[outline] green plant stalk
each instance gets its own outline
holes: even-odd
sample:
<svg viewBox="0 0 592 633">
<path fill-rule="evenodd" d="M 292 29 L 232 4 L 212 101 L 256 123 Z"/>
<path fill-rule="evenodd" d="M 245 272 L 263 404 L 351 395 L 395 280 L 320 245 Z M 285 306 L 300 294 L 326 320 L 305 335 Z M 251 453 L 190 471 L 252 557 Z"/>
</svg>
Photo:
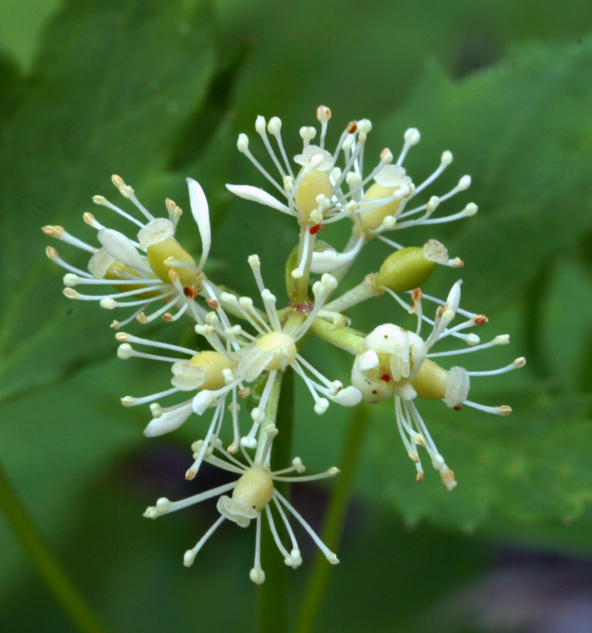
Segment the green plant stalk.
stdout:
<svg viewBox="0 0 592 633">
<path fill-rule="evenodd" d="M 18 497 L 12 486 L 2 465 L 0 463 L 0 506 L 9 525 L 25 550 L 50 591 L 66 615 L 78 630 L 83 633 L 107 633 L 89 606 L 77 590 L 64 570 L 50 551 L 44 539 Z"/>
<path fill-rule="evenodd" d="M 367 423 L 368 413 L 366 405 L 362 403 L 354 410 L 349 427 L 341 460 L 341 471 L 336 480 L 336 484 L 325 517 L 321 534 L 321 538 L 330 550 L 334 552 L 338 550 L 341 538 L 352 486 L 359 461 Z M 316 620 L 326 589 L 331 567 L 321 552 L 317 550 L 300 613 L 300 618 L 297 629 L 297 633 L 312 633 Z"/>
<path fill-rule="evenodd" d="M 257 633 L 285 633 L 287 629 L 287 579 L 288 569 L 281 554 L 278 550 L 268 525 L 265 515 L 263 521 L 261 543 L 261 563 L 266 576 L 265 582 L 259 587 L 257 611 Z M 277 403 L 275 422 L 279 432 L 274 440 L 270 463 L 272 471 L 284 468 L 291 463 L 294 414 L 294 372 L 289 366 L 282 377 L 279 373 L 279 382 L 281 389 Z M 289 482 L 274 482 L 274 487 L 289 500 Z M 285 529 L 282 522 L 275 521 L 280 538 L 284 537 Z M 267 425 L 271 418 L 268 414 Z M 260 445 L 264 441 L 260 438 Z"/>
</svg>

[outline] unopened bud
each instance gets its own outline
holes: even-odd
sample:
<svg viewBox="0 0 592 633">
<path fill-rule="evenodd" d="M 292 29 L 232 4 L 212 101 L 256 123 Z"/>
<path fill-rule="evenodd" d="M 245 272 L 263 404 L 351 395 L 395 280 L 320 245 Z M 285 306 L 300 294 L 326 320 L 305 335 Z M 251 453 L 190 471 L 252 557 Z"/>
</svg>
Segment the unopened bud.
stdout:
<svg viewBox="0 0 592 633">
<path fill-rule="evenodd" d="M 424 255 L 424 249 L 421 247 L 407 247 L 394 252 L 384 261 L 376 278 L 376 285 L 386 287 L 396 292 L 408 291 L 420 287 L 430 276 L 437 265 L 435 261 L 428 260 Z"/>
</svg>

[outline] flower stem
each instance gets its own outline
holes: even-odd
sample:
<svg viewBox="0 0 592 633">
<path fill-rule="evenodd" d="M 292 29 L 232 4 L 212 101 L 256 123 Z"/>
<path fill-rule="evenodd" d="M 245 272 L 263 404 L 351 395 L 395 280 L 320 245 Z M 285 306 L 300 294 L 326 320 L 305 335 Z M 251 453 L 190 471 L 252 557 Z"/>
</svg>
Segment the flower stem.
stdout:
<svg viewBox="0 0 592 633">
<path fill-rule="evenodd" d="M 368 412 L 365 405 L 361 404 L 354 410 L 348 431 L 340 465 L 341 471 L 336 480 L 336 484 L 325 517 L 321 537 L 323 541 L 331 551 L 337 551 L 341 538 L 351 489 L 359 460 L 368 417 Z M 321 553 L 317 551 L 300 614 L 300 619 L 297 629 L 297 633 L 312 633 L 326 588 L 331 567 Z"/>
<path fill-rule="evenodd" d="M 257 614 L 257 633 L 285 633 L 287 629 L 287 616 L 286 612 L 287 594 L 287 573 L 288 569 L 276 547 L 271 531 L 267 528 L 263 530 L 261 551 L 262 565 L 266 575 L 266 580 L 259 588 Z M 294 372 L 289 366 L 283 376 L 277 409 L 276 425 L 279 432 L 274 440 L 270 466 L 272 470 L 284 468 L 291 460 L 294 413 Z M 285 482 L 274 482 L 274 487 L 283 495 L 289 499 L 289 484 Z M 281 522 L 275 522 L 281 539 L 284 535 L 284 530 Z"/>
<path fill-rule="evenodd" d="M 72 623 L 83 633 L 105 633 L 105 630 L 85 600 L 79 593 L 60 564 L 50 551 L 46 543 L 12 486 L 2 465 L 0 463 L 0 507 L 3 511 L 7 521 L 50 591 Z"/>
</svg>

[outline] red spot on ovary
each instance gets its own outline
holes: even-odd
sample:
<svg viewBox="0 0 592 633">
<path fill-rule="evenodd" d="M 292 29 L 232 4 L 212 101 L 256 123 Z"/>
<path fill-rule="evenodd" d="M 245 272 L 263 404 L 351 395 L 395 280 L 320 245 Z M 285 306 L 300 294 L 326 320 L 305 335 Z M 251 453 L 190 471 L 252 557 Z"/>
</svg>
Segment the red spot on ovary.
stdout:
<svg viewBox="0 0 592 633">
<path fill-rule="evenodd" d="M 459 405 L 457 405 L 452 408 L 457 411 L 463 410 L 461 409 L 463 408 Z"/>
<path fill-rule="evenodd" d="M 319 231 L 321 227 L 321 224 L 320 224 L 313 226 L 310 230 L 310 234 L 313 235 L 317 234 Z"/>
<path fill-rule="evenodd" d="M 390 382 L 391 376 L 388 374 L 383 374 L 380 379 L 383 381 L 388 382 L 386 383 Z"/>
</svg>

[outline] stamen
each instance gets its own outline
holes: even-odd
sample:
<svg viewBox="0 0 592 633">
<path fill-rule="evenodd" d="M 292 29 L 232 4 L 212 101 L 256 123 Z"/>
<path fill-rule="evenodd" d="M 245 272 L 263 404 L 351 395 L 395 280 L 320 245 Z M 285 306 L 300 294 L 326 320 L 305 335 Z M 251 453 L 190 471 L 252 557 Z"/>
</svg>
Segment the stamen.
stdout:
<svg viewBox="0 0 592 633">
<path fill-rule="evenodd" d="M 237 145 L 239 151 L 245 155 L 261 173 L 281 194 L 285 196 L 286 192 L 255 158 L 251 153 L 248 147 L 249 142 L 246 134 L 240 134 Z"/>
<path fill-rule="evenodd" d="M 179 297 L 175 296 L 161 308 L 147 317 L 144 313 L 140 313 L 137 318 L 140 323 L 145 324 L 150 322 L 156 319 L 168 311 L 172 307 L 177 303 Z"/>
<path fill-rule="evenodd" d="M 110 202 L 107 199 L 100 195 L 95 195 L 92 199 L 94 203 L 100 206 L 104 206 L 115 212 L 126 219 L 137 225 L 138 227 L 143 228 L 144 224 L 126 212 Z"/>
<path fill-rule="evenodd" d="M 281 128 L 282 124 L 281 120 L 277 117 L 272 117 L 269 122 L 267 128 L 269 133 L 275 137 L 283 159 L 286 166 L 288 172 L 292 178 L 294 178 L 294 174 L 289 160 L 288 159 L 283 143 L 281 135 Z"/>
<path fill-rule="evenodd" d="M 50 259 L 55 262 L 63 268 L 70 271 L 75 274 L 85 279 L 92 279 L 92 275 L 87 272 L 77 268 L 69 264 L 60 258 L 56 250 L 52 247 L 46 247 L 46 256 Z"/>
<path fill-rule="evenodd" d="M 476 372 L 478 371 L 471 372 L 467 372 L 469 376 L 491 376 L 506 373 L 515 369 L 522 368 L 525 364 L 527 360 L 523 357 L 519 357 L 510 364 L 502 368 L 495 370 Z"/>
<path fill-rule="evenodd" d="M 292 556 L 295 552 L 299 552 L 299 547 L 294 533 L 287 516 L 284 510 L 275 495 L 271 497 L 283 521 L 287 531 L 292 544 Z"/>
<path fill-rule="evenodd" d="M 265 581 L 265 574 L 261 567 L 260 557 L 261 551 L 261 513 L 258 513 L 256 521 L 256 538 L 255 555 L 254 566 L 250 572 L 250 579 L 255 583 L 259 585 Z"/>
<path fill-rule="evenodd" d="M 484 412 L 496 415 L 506 416 L 512 413 L 511 407 L 504 405 L 497 407 L 492 407 L 483 405 L 466 400 L 465 400 L 463 404 L 479 410 Z"/>
<path fill-rule="evenodd" d="M 125 360 L 131 357 L 135 357 L 174 363 L 180 361 L 185 363 L 185 359 L 165 357 L 156 355 L 148 354 L 141 352 L 136 351 L 129 343 L 124 343 L 118 347 L 117 354 L 119 358 Z"/>
<path fill-rule="evenodd" d="M 180 390 L 175 387 L 158 393 L 143 397 L 139 398 L 128 396 L 121 398 L 121 401 L 124 406 L 129 407 L 141 405 L 178 392 Z"/>
<path fill-rule="evenodd" d="M 397 250 L 404 248 L 403 246 L 387 238 L 380 234 L 375 235 L 382 241 L 386 243 L 392 247 Z"/>
<path fill-rule="evenodd" d="M 272 477 L 274 480 L 288 482 L 294 482 L 313 481 L 336 476 L 340 472 L 338 468 L 332 467 L 326 471 L 318 474 L 312 475 L 293 477 L 278 476 L 272 473 Z"/>
<path fill-rule="evenodd" d="M 304 519 L 283 495 L 276 490 L 274 490 L 274 494 L 286 507 L 300 523 L 309 534 L 331 564 L 338 564 L 339 560 L 335 554 L 329 550 L 312 529 L 308 523 Z"/>
<path fill-rule="evenodd" d="M 135 195 L 134 191 L 131 186 L 126 185 L 122 178 L 116 175 L 112 175 L 112 181 L 114 185 L 124 197 L 132 201 L 132 202 L 142 213 L 149 221 L 156 219 L 152 215 L 138 200 Z"/>
<path fill-rule="evenodd" d="M 263 334 L 266 330 L 262 329 L 255 321 L 248 312 L 244 309 L 239 300 L 235 295 L 229 293 L 223 292 L 220 297 L 222 302 L 236 309 L 244 319 L 248 321 L 253 328 L 260 334 Z"/>
<path fill-rule="evenodd" d="M 320 147 L 324 150 L 324 146 L 328 123 L 331 117 L 331 110 L 325 106 L 319 106 L 316 112 L 317 118 L 321 124 Z"/>
<path fill-rule="evenodd" d="M 283 179 L 287 175 L 283 168 L 274 151 L 271 145 L 267 136 L 266 127 L 266 121 L 263 116 L 259 115 L 256 120 L 255 127 L 257 132 L 261 137 L 266 148 L 276 167 L 280 173 Z"/>
<path fill-rule="evenodd" d="M 225 520 L 225 516 L 220 516 L 220 518 L 213 524 L 196 545 L 193 549 L 187 551 L 184 555 L 184 564 L 187 568 L 192 565 L 194 561 L 196 556 L 200 550 L 206 542 L 219 526 Z"/>
<path fill-rule="evenodd" d="M 287 550 L 283 545 L 279 537 L 270 508 L 266 504 L 265 510 L 268 521 L 269 526 L 275 542 L 279 550 L 284 557 L 284 562 L 289 565 L 291 561 L 291 557 Z"/>
<path fill-rule="evenodd" d="M 166 313 L 163 315 L 163 319 L 168 323 L 173 322 L 177 320 L 186 312 L 188 308 L 188 304 L 186 303 L 180 308 L 179 308 L 175 315 L 171 315 L 170 313 Z"/>
<path fill-rule="evenodd" d="M 449 356 L 467 353 L 477 351 L 499 345 L 504 345 L 509 343 L 509 335 L 498 335 L 490 342 L 468 348 L 463 348 L 459 350 L 453 350 L 444 352 L 430 353 L 426 356 L 429 358 L 436 357 Z M 458 312 L 461 312 L 459 308 Z"/>
<path fill-rule="evenodd" d="M 436 171 L 422 183 L 418 186 L 415 191 L 415 196 L 423 190 L 438 178 L 441 174 L 451 163 L 453 158 L 451 152 L 445 151 L 442 155 L 440 164 Z"/>
<path fill-rule="evenodd" d="M 408 152 L 411 147 L 418 144 L 421 138 L 419 131 L 415 128 L 410 128 L 405 132 L 404 137 L 404 145 L 396 164 L 397 166 L 401 166 Z"/>
<path fill-rule="evenodd" d="M 42 227 L 42 230 L 45 234 L 70 244 L 78 248 L 94 254 L 98 249 L 69 234 L 62 226 L 53 226 L 49 225 Z"/>
<path fill-rule="evenodd" d="M 205 438 L 202 446 L 193 464 L 187 471 L 185 477 L 188 481 L 194 478 L 198 471 L 204 458 L 206 451 L 210 445 L 210 441 L 218 420 L 222 421 L 222 412 L 225 405 L 225 401 L 221 401 L 217 405 Z"/>
<path fill-rule="evenodd" d="M 227 483 L 205 492 L 200 493 L 179 501 L 173 502 L 169 501 L 166 505 L 166 510 L 161 512 L 157 504 L 157 510 L 159 510 L 159 516 L 165 514 L 169 514 L 178 510 L 185 508 L 229 491 L 235 488 L 238 482 L 239 481 L 232 481 L 234 482 Z"/>
</svg>

